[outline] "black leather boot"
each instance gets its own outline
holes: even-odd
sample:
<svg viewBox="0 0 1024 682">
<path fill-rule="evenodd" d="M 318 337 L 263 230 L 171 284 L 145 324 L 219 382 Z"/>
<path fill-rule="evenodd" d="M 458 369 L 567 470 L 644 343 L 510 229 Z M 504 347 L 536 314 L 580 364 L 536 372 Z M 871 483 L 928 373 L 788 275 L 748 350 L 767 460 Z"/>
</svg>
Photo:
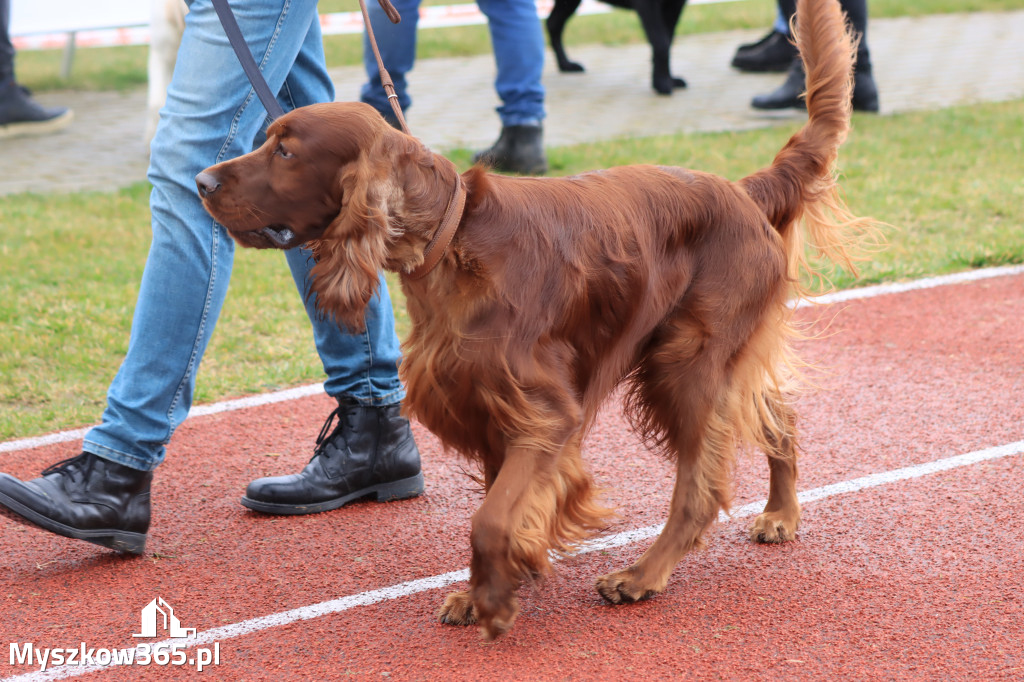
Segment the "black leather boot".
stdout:
<svg viewBox="0 0 1024 682">
<path fill-rule="evenodd" d="M 41 478 L 23 482 L 7 474 L 0 473 L 0 513 L 18 522 L 39 527 L 65 537 L 84 540 L 125 553 L 140 554 L 144 551 L 150 519 L 150 491 L 152 472 L 133 469 L 101 458 L 90 453 L 84 453 L 58 463 L 44 470 Z"/>
<path fill-rule="evenodd" d="M 752 100 L 751 104 L 754 109 L 770 110 L 792 108 L 805 108 L 805 101 L 802 96 L 805 91 L 805 73 L 801 59 L 794 59 L 787 72 L 786 80 L 775 90 L 769 93 L 755 96 Z"/>
<path fill-rule="evenodd" d="M 476 154 L 473 158 L 474 163 L 481 162 L 500 172 L 513 173 L 525 175 L 541 175 L 547 172 L 547 163 L 543 146 L 543 127 L 539 125 L 517 125 L 503 126 L 499 138 L 493 146 Z"/>
<path fill-rule="evenodd" d="M 806 102 L 802 96 L 805 91 L 805 73 L 801 59 L 795 59 L 789 70 L 785 82 L 778 88 L 770 93 L 755 96 L 751 103 L 753 108 L 765 110 L 772 110 L 790 108 L 806 108 Z M 878 92 L 872 74 L 871 66 L 858 64 L 854 74 L 854 87 L 852 95 L 852 106 L 855 111 L 878 112 L 879 108 Z"/>
<path fill-rule="evenodd" d="M 294 515 L 317 513 L 338 508 L 350 502 L 365 498 L 386 501 L 410 498 L 420 495 L 424 489 L 419 454 L 407 419 L 401 416 L 399 405 L 367 407 L 345 398 L 339 398 L 339 407 L 330 414 L 319 435 L 313 457 L 300 474 L 262 478 L 251 482 L 241 502 L 247 508 L 266 513 Z M 331 431 L 331 426 L 337 416 L 338 422 Z"/>
<path fill-rule="evenodd" d="M 791 42 L 789 36 L 783 33 L 773 30 L 770 34 L 756 43 L 746 46 L 741 46 L 737 51 L 731 63 L 733 67 L 741 71 L 752 72 L 784 72 L 789 68 L 798 53 L 796 46 Z"/>
<path fill-rule="evenodd" d="M 55 132 L 68 126 L 74 116 L 70 109 L 60 107 L 44 107 L 33 100 L 28 90 L 16 83 L 12 77 L 0 83 L 0 138 Z"/>
</svg>

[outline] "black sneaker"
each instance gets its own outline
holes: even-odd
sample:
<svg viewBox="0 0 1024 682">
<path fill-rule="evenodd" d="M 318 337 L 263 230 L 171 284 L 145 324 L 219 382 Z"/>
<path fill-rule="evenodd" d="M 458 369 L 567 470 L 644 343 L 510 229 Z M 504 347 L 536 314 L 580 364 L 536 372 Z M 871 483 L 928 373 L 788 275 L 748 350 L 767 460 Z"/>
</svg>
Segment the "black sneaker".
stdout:
<svg viewBox="0 0 1024 682">
<path fill-rule="evenodd" d="M 473 163 L 481 162 L 500 172 L 528 175 L 541 175 L 547 172 L 547 162 L 543 146 L 543 127 L 539 124 L 534 125 L 517 125 L 503 126 L 499 138 L 493 146 L 473 156 Z"/>
<path fill-rule="evenodd" d="M 7 474 L 0 473 L 0 514 L 27 525 L 33 525 L 65 537 L 83 540 L 125 553 L 140 554 L 144 552 L 150 519 L 150 488 L 153 472 L 133 469 L 84 452 L 77 456 L 58 463 L 44 470 L 41 478 L 23 482 Z"/>
<path fill-rule="evenodd" d="M 33 100 L 29 91 L 11 79 L 0 84 L 0 138 L 50 133 L 65 129 L 73 120 L 73 111 L 63 107 L 43 107 Z"/>
<path fill-rule="evenodd" d="M 372 407 L 363 406 L 349 399 L 339 398 L 339 407 L 328 416 L 317 440 L 314 455 L 304 469 L 298 474 L 258 479 L 250 483 L 241 502 L 246 508 L 265 513 L 291 515 L 311 514 L 336 509 L 353 501 L 369 498 L 379 501 L 399 500 L 419 496 L 424 490 L 419 453 L 407 419 L 401 416 L 399 405 Z M 335 417 L 338 422 L 331 431 Z"/>
<path fill-rule="evenodd" d="M 731 63 L 733 67 L 741 71 L 752 72 L 783 72 L 788 69 L 798 54 L 798 50 L 786 34 L 773 30 L 771 34 L 754 45 L 750 49 L 737 51 Z"/>
</svg>

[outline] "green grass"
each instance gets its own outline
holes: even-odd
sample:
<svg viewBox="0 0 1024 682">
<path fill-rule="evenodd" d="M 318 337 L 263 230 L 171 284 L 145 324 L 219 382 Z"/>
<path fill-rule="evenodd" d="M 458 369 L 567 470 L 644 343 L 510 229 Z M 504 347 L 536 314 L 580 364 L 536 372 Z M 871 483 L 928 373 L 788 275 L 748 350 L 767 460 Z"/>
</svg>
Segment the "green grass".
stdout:
<svg viewBox="0 0 1024 682">
<path fill-rule="evenodd" d="M 149 242 L 148 186 L 140 184 L 121 192 L 8 196 L 0 204 L 0 252 L 5 269 L 0 288 L 0 441 L 96 422 L 104 405 L 105 391 L 126 350 L 136 293 Z M 886 117 L 857 115 L 852 134 L 841 155 L 843 186 L 852 210 L 893 225 L 885 232 L 889 247 L 864 264 L 860 281 L 843 272 L 835 280 L 840 287 L 938 274 L 976 267 L 1024 261 L 1024 100 Z M 322 372 L 310 336 L 308 324 L 281 253 L 239 249 L 229 297 L 198 378 L 197 400 L 203 402 L 322 380 Z M 697 168 L 737 179 L 768 163 L 797 126 L 745 132 L 629 139 L 548 150 L 552 176 L 635 162 L 663 163 Z M 392 278 L 392 290 L 401 337 L 409 329 L 399 288 Z M 462 168 L 468 167 L 470 152 L 462 149 L 450 155 Z"/>
<path fill-rule="evenodd" d="M 20 82 L 37 91 L 69 88 L 95 90 L 110 89 L 120 90 L 142 86 L 146 81 L 147 48 L 143 46 L 81 49 L 76 54 L 70 80 L 61 79 L 62 50 L 24 51 L 17 55 L 17 73 Z M 744 28 L 768 29 L 774 17 L 774 3 L 763 0 L 744 0 L 737 2 L 687 7 L 679 27 L 680 35 Z M 610 45 L 641 42 L 644 38 L 636 14 L 618 9 L 610 14 L 574 17 L 566 30 L 565 39 L 568 46 L 597 43 Z M 872 18 L 975 11 L 999 11 L 1024 9 L 1024 0 L 871 0 L 870 11 Z M 482 54 L 491 50 L 486 26 L 423 30 L 418 35 L 418 58 Z M 361 36 L 327 36 L 324 41 L 328 64 L 333 66 L 361 64 Z M 357 6 L 349 0 L 322 0 L 318 11 L 325 13 L 354 10 Z M 425 4 L 451 4 L 460 0 L 425 0 Z"/>
</svg>

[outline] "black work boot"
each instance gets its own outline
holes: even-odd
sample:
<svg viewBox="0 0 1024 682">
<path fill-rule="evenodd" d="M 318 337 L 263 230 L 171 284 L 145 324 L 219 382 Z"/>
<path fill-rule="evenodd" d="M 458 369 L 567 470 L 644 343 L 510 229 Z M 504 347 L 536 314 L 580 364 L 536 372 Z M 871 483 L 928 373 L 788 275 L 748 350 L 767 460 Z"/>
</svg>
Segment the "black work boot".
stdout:
<svg viewBox="0 0 1024 682">
<path fill-rule="evenodd" d="M 798 53 L 797 49 L 786 34 L 773 30 L 769 35 L 756 43 L 746 46 L 741 46 L 737 51 L 731 63 L 733 67 L 741 71 L 752 72 L 784 72 L 789 68 Z"/>
<path fill-rule="evenodd" d="M 802 96 L 805 91 L 805 73 L 802 62 L 799 58 L 793 60 L 787 72 L 786 79 L 781 86 L 769 93 L 755 96 L 752 100 L 751 105 L 755 109 L 770 110 L 792 108 L 806 108 L 805 101 Z"/>
<path fill-rule="evenodd" d="M 29 91 L 10 78 L 0 83 L 0 138 L 56 132 L 68 126 L 73 118 L 73 111 L 62 107 L 43 107 L 31 98 Z"/>
<path fill-rule="evenodd" d="M 339 407 L 330 414 L 319 435 L 313 457 L 300 474 L 262 478 L 251 482 L 241 502 L 247 508 L 266 513 L 294 515 L 317 513 L 338 508 L 350 502 L 365 498 L 386 501 L 410 498 L 420 495 L 424 489 L 419 454 L 407 419 L 401 416 L 399 405 L 372 407 L 363 406 L 350 399 L 338 398 Z M 336 416 L 339 422 L 330 430 Z"/>
<path fill-rule="evenodd" d="M 85 452 L 77 456 L 58 463 L 44 470 L 41 478 L 23 482 L 7 474 L 0 473 L 0 513 L 18 522 L 39 527 L 65 537 L 84 540 L 125 553 L 140 554 L 144 551 L 150 519 L 150 491 L 152 472 L 133 469 Z"/>
<path fill-rule="evenodd" d="M 539 124 L 534 125 L 515 125 L 503 126 L 499 138 L 492 147 L 477 153 L 473 158 L 474 163 L 482 162 L 497 171 L 527 175 L 541 175 L 547 172 L 547 163 L 543 146 L 543 127 Z"/>
<path fill-rule="evenodd" d="M 879 99 L 877 86 L 874 80 L 871 66 L 864 66 L 858 65 L 854 73 L 854 85 L 852 97 L 852 106 L 855 111 L 874 112 L 879 112 Z"/>
<path fill-rule="evenodd" d="M 771 93 L 755 96 L 751 103 L 753 108 L 765 110 L 772 110 L 790 108 L 806 108 L 805 98 L 801 95 L 805 94 L 805 73 L 801 59 L 795 59 L 791 65 L 784 83 Z M 872 74 L 871 66 L 858 64 L 854 74 L 854 86 L 852 94 L 852 106 L 855 111 L 878 112 L 879 108 L 878 92 Z"/>
</svg>

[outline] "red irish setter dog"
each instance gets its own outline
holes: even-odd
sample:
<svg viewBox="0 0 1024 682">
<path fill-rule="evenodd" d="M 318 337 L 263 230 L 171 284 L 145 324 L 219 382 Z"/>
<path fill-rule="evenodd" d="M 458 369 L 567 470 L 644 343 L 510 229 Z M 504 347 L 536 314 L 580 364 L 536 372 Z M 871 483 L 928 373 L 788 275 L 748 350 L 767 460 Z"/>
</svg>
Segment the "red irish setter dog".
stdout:
<svg viewBox="0 0 1024 682">
<path fill-rule="evenodd" d="M 802 0 L 799 47 L 808 73 L 808 121 L 767 167 L 737 182 L 682 168 L 634 165 L 561 178 L 507 178 L 476 167 L 460 176 L 453 163 L 392 128 L 369 106 L 333 102 L 294 110 L 269 126 L 267 143 L 248 155 L 213 166 L 196 177 L 206 208 L 241 245 L 263 249 L 310 245 L 316 261 L 312 286 L 321 309 L 357 331 L 382 267 L 400 273 L 413 328 L 403 347 L 408 413 L 481 468 L 486 497 L 472 519 L 470 589 L 449 595 L 438 613 L 444 623 L 479 624 L 487 639 L 509 630 L 518 612 L 517 590 L 523 581 L 549 572 L 551 552 L 566 553 L 605 523 L 606 511 L 595 502 L 592 480 L 581 459 L 581 444 L 603 402 L 622 384 L 627 412 L 639 434 L 676 464 L 677 476 L 665 530 L 634 565 L 596 580 L 598 593 L 614 604 L 646 599 L 664 590 L 671 571 L 730 502 L 731 476 L 738 445 L 754 445 L 768 453 L 771 492 L 749 535 L 757 542 L 792 541 L 799 522 L 795 420 L 789 381 L 793 374 L 789 300 L 804 262 L 801 233 L 806 230 L 820 251 L 846 264 L 849 228 L 866 224 L 848 213 L 838 196 L 833 164 L 849 126 L 852 42 L 836 0 Z"/>
</svg>

